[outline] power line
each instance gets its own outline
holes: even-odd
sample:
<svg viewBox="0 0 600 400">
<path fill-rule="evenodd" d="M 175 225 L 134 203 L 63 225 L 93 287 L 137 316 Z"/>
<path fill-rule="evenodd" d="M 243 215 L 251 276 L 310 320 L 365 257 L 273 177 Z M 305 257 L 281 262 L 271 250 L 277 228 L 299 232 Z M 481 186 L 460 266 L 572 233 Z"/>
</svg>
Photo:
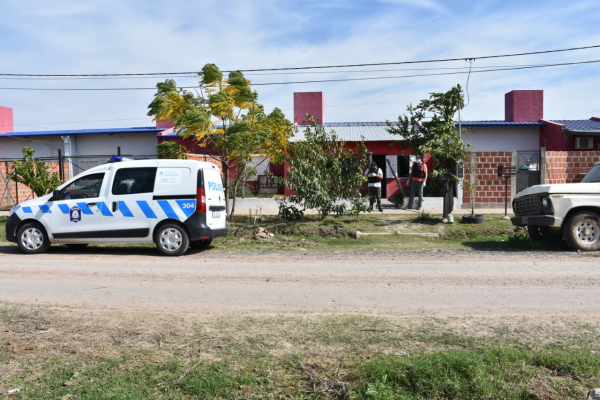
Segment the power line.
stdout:
<svg viewBox="0 0 600 400">
<path fill-rule="evenodd" d="M 534 55 L 573 51 L 596 48 L 600 48 L 600 45 L 588 46 L 529 52 L 482 56 L 474 57 L 474 56 L 454 58 L 412 61 L 405 61 L 381 63 L 348 64 L 340 65 L 318 66 L 295 67 L 277 68 L 253 69 L 242 69 L 241 72 L 254 72 L 277 71 L 295 70 L 316 69 L 345 68 L 391 65 L 413 64 L 428 63 L 458 61 L 469 59 L 475 59 L 479 60 L 484 59 L 515 57 L 530 55 Z M 0 73 L 0 76 L 20 76 L 43 77 L 96 77 L 129 76 L 158 76 L 163 75 L 167 76 L 174 75 L 179 75 L 196 74 L 199 72 L 189 71 L 183 72 L 171 72 L 149 73 L 120 73 L 98 74 L 29 74 L 7 73 Z M 221 71 L 224 72 L 233 72 L 231 71 Z"/>
<path fill-rule="evenodd" d="M 250 86 L 284 85 L 295 84 L 318 83 L 356 81 L 408 78 L 436 76 L 465 74 L 469 72 L 460 71 L 462 72 L 452 72 L 428 74 L 422 74 L 376 77 L 352 78 L 329 79 L 321 80 L 299 81 L 282 82 L 260 83 L 254 83 Z M 0 87 L 0 90 L 13 90 L 36 91 L 121 91 L 144 90 L 156 90 L 156 87 L 120 88 L 29 88 L 7 87 Z M 530 69 L 540 68 L 562 66 L 576 65 L 596 63 L 600 62 L 600 60 L 591 60 L 589 61 L 584 61 L 564 63 L 545 64 L 517 67 L 497 68 L 473 71 L 470 73 L 481 73 Z M 181 86 L 180 89 L 196 89 L 200 87 L 196 85 L 194 86 Z"/>
<path fill-rule="evenodd" d="M 246 76 L 262 76 L 285 75 L 327 74 L 338 74 L 342 73 L 347 74 L 381 72 L 410 71 L 433 71 L 456 70 L 467 70 L 471 67 L 439 67 L 437 68 L 411 68 L 389 69 L 371 69 L 361 70 L 339 71 L 314 71 L 292 72 L 247 73 Z M 27 77 L 11 76 L 9 77 L 0 77 L 0 80 L 31 80 L 35 81 L 74 80 L 111 80 L 134 79 L 156 79 L 156 76 L 138 76 L 124 77 L 120 76 L 110 77 Z M 499 65 L 477 66 L 472 67 L 474 69 L 497 68 L 526 67 L 524 66 L 536 66 L 536 64 L 530 64 L 518 65 Z M 188 78 L 197 78 L 197 76 L 183 75 L 173 77 Z"/>
</svg>

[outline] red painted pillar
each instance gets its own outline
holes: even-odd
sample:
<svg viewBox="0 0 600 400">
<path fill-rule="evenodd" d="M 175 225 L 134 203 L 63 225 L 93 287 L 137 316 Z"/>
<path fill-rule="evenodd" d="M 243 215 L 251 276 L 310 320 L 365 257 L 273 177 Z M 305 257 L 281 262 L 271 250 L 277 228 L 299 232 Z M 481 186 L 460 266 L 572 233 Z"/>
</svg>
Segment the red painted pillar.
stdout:
<svg viewBox="0 0 600 400">
<path fill-rule="evenodd" d="M 325 124 L 325 111 L 324 96 L 322 92 L 296 92 L 294 95 L 294 122 L 300 125 L 305 125 L 306 119 L 306 114 L 311 114 L 319 124 Z"/>
<path fill-rule="evenodd" d="M 14 132 L 13 114 L 13 110 L 12 108 L 0 106 L 0 134 L 8 132 Z"/>
</svg>

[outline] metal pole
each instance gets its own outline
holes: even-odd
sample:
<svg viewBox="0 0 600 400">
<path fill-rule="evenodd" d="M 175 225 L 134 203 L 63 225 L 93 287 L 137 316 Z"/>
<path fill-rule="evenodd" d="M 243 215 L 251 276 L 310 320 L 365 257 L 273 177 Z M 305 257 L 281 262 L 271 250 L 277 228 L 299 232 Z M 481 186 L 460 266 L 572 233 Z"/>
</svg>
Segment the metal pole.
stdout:
<svg viewBox="0 0 600 400">
<path fill-rule="evenodd" d="M 64 182 L 64 172 L 62 160 L 62 154 L 61 149 L 58 149 L 58 155 L 59 171 L 59 175 L 62 182 Z"/>
<path fill-rule="evenodd" d="M 508 195 L 508 181 L 509 177 L 505 177 L 505 217 L 507 217 L 507 213 Z"/>
</svg>

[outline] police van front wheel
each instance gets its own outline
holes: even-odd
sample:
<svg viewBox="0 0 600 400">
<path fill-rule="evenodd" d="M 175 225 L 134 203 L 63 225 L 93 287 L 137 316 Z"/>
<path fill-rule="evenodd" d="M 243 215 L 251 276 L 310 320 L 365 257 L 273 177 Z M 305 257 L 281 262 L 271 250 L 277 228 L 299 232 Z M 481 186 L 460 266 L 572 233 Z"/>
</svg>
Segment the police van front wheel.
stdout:
<svg viewBox="0 0 600 400">
<path fill-rule="evenodd" d="M 49 240 L 45 230 L 41 224 L 33 222 L 24 224 L 19 230 L 17 234 L 17 242 L 20 249 L 24 252 L 30 254 L 38 254 L 47 251 L 50 246 Z"/>
<path fill-rule="evenodd" d="M 189 237 L 186 231 L 182 226 L 175 224 L 165 224 L 159 228 L 158 232 L 157 232 L 155 241 L 158 249 L 161 254 L 169 256 L 178 256 L 184 253 L 187 249 L 189 245 Z"/>
</svg>

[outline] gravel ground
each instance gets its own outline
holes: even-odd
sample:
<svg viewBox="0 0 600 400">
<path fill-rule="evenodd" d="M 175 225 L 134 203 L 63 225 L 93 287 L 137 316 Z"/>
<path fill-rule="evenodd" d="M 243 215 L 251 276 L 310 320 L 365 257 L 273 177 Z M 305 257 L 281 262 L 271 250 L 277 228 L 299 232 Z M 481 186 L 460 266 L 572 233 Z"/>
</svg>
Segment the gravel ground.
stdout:
<svg viewBox="0 0 600 400">
<path fill-rule="evenodd" d="M 239 315 L 361 313 L 396 316 L 467 316 L 591 317 L 600 315 L 600 299 L 597 288 L 600 284 L 600 259 L 593 255 L 569 252 L 546 253 L 534 252 L 433 251 L 312 254 L 229 254 L 205 252 L 190 253 L 177 259 L 157 256 L 155 249 L 97 248 L 75 251 L 61 247 L 53 248 L 50 253 L 34 256 L 20 254 L 16 248 L 6 247 L 0 250 L 0 301 L 34 304 L 62 305 L 90 310 L 117 309 L 179 311 L 197 315 Z"/>
</svg>

